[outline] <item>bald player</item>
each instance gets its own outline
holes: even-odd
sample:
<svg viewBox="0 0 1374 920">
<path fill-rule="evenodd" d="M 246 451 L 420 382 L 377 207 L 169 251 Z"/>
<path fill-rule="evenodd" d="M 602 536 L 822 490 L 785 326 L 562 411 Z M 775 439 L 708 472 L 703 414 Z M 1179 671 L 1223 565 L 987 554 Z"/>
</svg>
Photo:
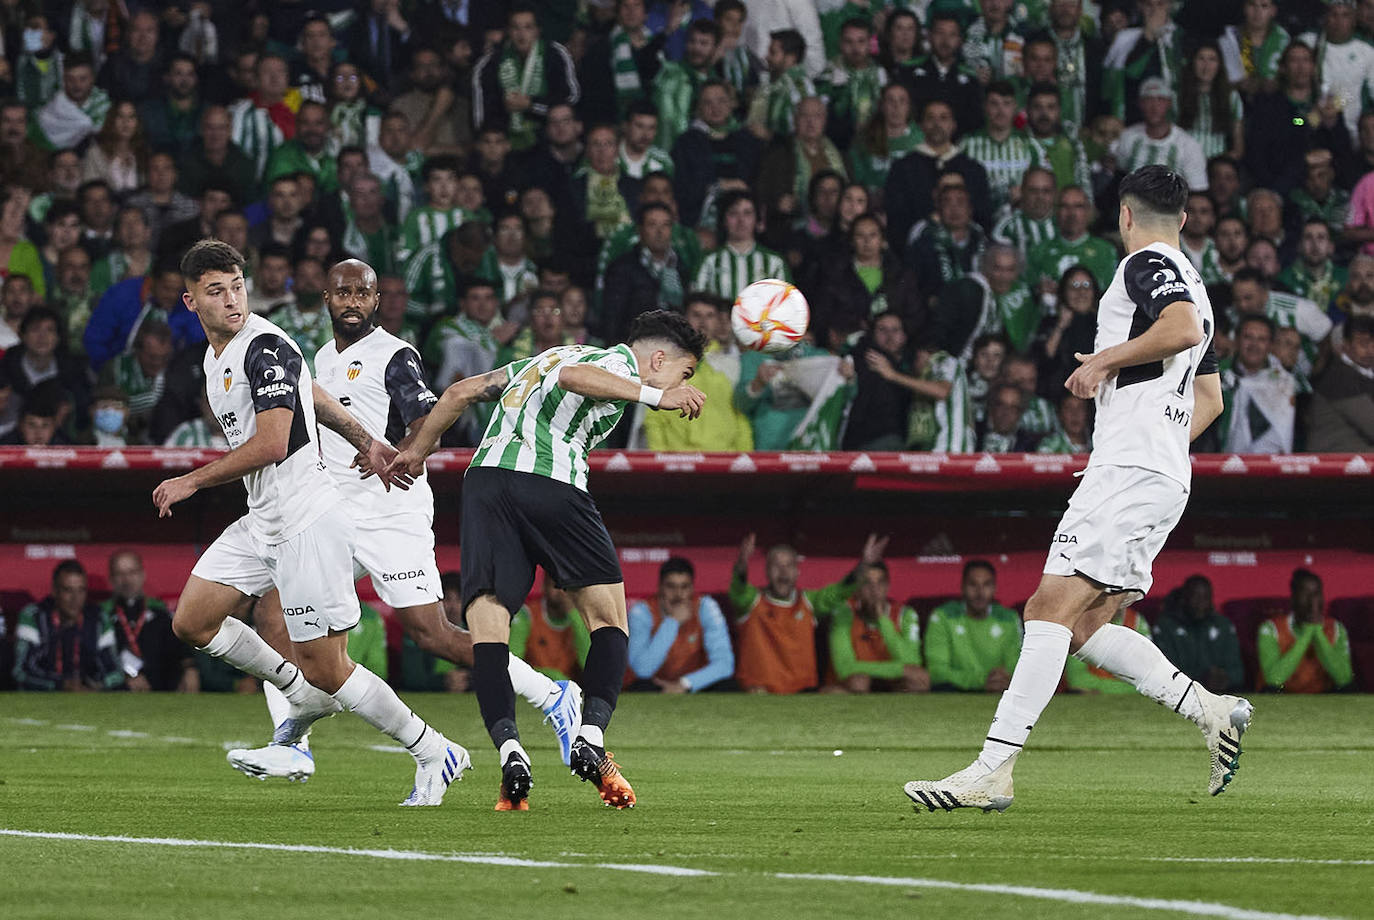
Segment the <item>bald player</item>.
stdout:
<svg viewBox="0 0 1374 920">
<path fill-rule="evenodd" d="M 378 478 L 361 476 L 353 464 L 357 449 L 331 431 L 321 431 L 321 452 L 325 465 L 344 497 L 344 507 L 357 526 L 359 537 L 353 559 L 355 578 L 368 574 L 380 599 L 394 609 L 406 632 L 422 650 L 456 664 L 472 666 L 472 636 L 448 621 L 442 606 L 443 591 L 435 558 L 433 528 L 433 495 L 424 473 L 398 482 L 399 489 L 388 493 Z M 392 444 L 407 445 L 437 400 L 427 384 L 420 356 L 410 344 L 374 324 L 380 299 L 377 275 L 367 263 L 353 259 L 337 263 L 329 272 L 323 299 L 332 319 L 333 339 L 322 346 L 314 357 L 319 385 L 340 401 L 375 439 Z M 559 738 L 563 760 L 567 763 L 573 732 L 580 721 L 581 690 L 571 681 L 554 682 L 513 655 L 508 668 L 516 691 L 544 712 Z M 289 657 L 286 625 L 276 590 L 263 597 L 255 619 L 260 633 L 271 645 Z M 285 698 L 265 684 L 269 711 L 276 727 L 289 718 Z M 259 765 L 271 776 L 271 764 L 265 761 Z"/>
</svg>

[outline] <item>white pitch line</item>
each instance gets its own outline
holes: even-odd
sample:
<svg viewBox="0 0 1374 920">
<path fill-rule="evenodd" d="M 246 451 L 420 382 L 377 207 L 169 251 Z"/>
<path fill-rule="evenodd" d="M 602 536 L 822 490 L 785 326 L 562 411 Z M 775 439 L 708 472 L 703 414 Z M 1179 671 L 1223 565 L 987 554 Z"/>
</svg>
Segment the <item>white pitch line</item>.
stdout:
<svg viewBox="0 0 1374 920">
<path fill-rule="evenodd" d="M 1086 861 L 1140 862 L 1198 864 L 1256 864 L 1334 866 L 1374 866 L 1374 859 L 1307 858 L 1303 857 L 1206 857 L 1113 855 L 1089 856 L 1074 854 L 1035 854 L 1032 858 L 1037 860 Z M 907 857 L 913 861 L 942 860 L 999 860 L 1011 858 L 1007 856 L 990 856 L 986 854 L 971 854 L 945 853 L 941 854 L 917 854 Z M 1025 858 L 1024 854 L 1015 858 Z"/>
<path fill-rule="evenodd" d="M 1128 907 L 1150 910 L 1185 913 L 1199 916 L 1220 917 L 1229 920 L 1332 920 L 1318 915 L 1299 915 L 1246 909 L 1214 902 L 1108 895 L 1071 889 L 1056 889 L 985 883 L 962 883 L 930 879 L 820 874 L 775 873 L 775 878 L 858 883 L 894 887 L 911 887 L 966 891 L 1017 896 L 1070 903 Z"/>
<path fill-rule="evenodd" d="M 20 838 L 198 848 L 254 850 L 363 857 L 401 861 L 428 861 L 525 868 L 603 869 L 666 876 L 691 877 L 759 877 L 759 873 L 719 872 L 667 865 L 628 863 L 573 863 L 487 854 L 437 853 L 418 851 L 338 848 L 316 845 L 221 841 L 174 838 L 91 835 L 71 833 L 0 829 L 0 836 Z M 1013 896 L 1068 903 L 1131 908 L 1236 920 L 1336 920 L 1330 917 L 1261 911 L 1212 902 L 1113 895 L 1070 889 L 1057 889 L 998 884 L 966 883 L 935 879 L 830 874 L 762 873 L 762 877 L 782 880 L 832 882 L 892 887 L 936 889 Z"/>
</svg>

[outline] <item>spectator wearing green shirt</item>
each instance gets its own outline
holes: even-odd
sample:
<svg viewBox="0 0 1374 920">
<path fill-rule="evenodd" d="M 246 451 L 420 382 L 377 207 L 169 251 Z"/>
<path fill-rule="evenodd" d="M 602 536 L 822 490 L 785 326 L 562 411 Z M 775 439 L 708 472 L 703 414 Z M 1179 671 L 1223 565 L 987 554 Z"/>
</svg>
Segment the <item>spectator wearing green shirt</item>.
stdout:
<svg viewBox="0 0 1374 920">
<path fill-rule="evenodd" d="M 1011 674 L 1020 655 L 1022 628 L 1020 618 L 1016 612 L 995 602 L 996 574 L 994 566 L 985 560 L 975 559 L 964 565 L 961 584 L 961 599 L 942 604 L 931 613 L 926 627 L 925 658 L 932 686 L 963 691 L 1003 692 L 1009 686 Z"/>
<path fill-rule="evenodd" d="M 571 596 L 556 586 L 546 571 L 543 581 L 543 597 L 529 601 L 515 616 L 511 622 L 509 646 L 511 656 L 523 658 L 528 664 L 555 681 L 575 679 L 580 674 L 590 648 L 590 636 L 581 616 L 573 606 Z"/>
<path fill-rule="evenodd" d="M 331 318 L 323 303 L 323 292 L 326 281 L 324 264 L 314 258 L 302 258 L 296 262 L 293 274 L 293 300 L 274 311 L 268 318 L 282 329 L 297 344 L 313 375 L 314 371 L 314 357 L 320 348 L 333 337 Z"/>
<path fill-rule="evenodd" d="M 1269 620 L 1260 627 L 1256 642 L 1263 688 L 1293 693 L 1323 693 L 1346 688 L 1353 681 L 1353 667 L 1348 633 L 1342 623 L 1326 615 L 1322 581 L 1314 572 L 1300 568 L 1293 572 L 1290 582 L 1291 608 L 1289 613 Z"/>
<path fill-rule="evenodd" d="M 294 137 L 274 149 L 268 158 L 263 180 L 270 185 L 278 177 L 307 173 L 313 176 L 319 193 L 330 194 L 338 190 L 337 158 L 329 154 L 328 143 L 331 126 L 326 107 L 320 102 L 304 101 L 296 114 L 296 132 Z"/>
<path fill-rule="evenodd" d="M 1030 249 L 1026 273 L 1026 281 L 1042 294 L 1053 294 L 1060 278 L 1069 268 L 1081 264 L 1091 271 L 1100 289 L 1105 290 L 1114 278 L 1118 260 L 1115 246 L 1107 240 L 1088 234 L 1093 215 L 1092 200 L 1082 187 L 1071 186 L 1060 190 L 1056 213 L 1057 237 L 1041 242 Z"/>
<path fill-rule="evenodd" d="M 1191 678 L 1213 693 L 1225 693 L 1242 688 L 1244 675 L 1237 635 L 1233 624 L 1214 609 L 1212 583 L 1203 575 L 1193 575 L 1167 596 L 1160 616 L 1151 631 L 1152 639 L 1166 657 Z"/>
<path fill-rule="evenodd" d="M 1347 270 L 1334 264 L 1332 257 L 1335 249 L 1329 224 L 1318 216 L 1309 216 L 1304 223 L 1297 249 L 1299 257 L 1279 274 L 1278 281 L 1299 297 L 1311 300 L 1324 312 L 1329 312 L 1333 302 L 1347 282 Z"/>
<path fill-rule="evenodd" d="M 365 603 L 360 603 L 360 618 L 357 625 L 350 631 L 347 642 L 348 655 L 356 663 L 368 669 L 385 681 L 388 676 L 388 662 L 386 636 L 386 628 L 379 611 Z"/>
<path fill-rule="evenodd" d="M 830 662 L 836 678 L 849 693 L 867 693 L 876 689 L 888 689 L 906 692 L 924 692 L 930 690 L 930 675 L 922 665 L 920 626 L 916 611 L 907 605 L 898 609 L 889 596 L 890 574 L 886 563 L 878 560 L 864 568 L 857 590 L 847 603 L 838 604 L 832 609 L 829 633 Z"/>
</svg>

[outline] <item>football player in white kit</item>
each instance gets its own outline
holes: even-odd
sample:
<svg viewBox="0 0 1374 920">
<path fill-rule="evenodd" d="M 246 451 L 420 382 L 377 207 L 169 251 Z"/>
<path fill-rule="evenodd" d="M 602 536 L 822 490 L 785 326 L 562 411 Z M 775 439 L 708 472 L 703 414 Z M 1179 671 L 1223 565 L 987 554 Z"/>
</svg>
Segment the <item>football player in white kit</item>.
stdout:
<svg viewBox="0 0 1374 920">
<path fill-rule="evenodd" d="M 414 786 L 402 805 L 439 805 L 449 784 L 472 765 L 468 753 L 415 715 L 379 677 L 348 659 L 346 641 L 360 614 L 352 570 L 356 538 L 355 524 L 342 507 L 342 497 L 319 457 L 314 400 L 321 398 L 334 425 L 344 429 L 359 451 L 365 468 L 374 468 L 392 452 L 374 440 L 325 394 L 317 392 L 299 349 L 279 327 L 248 311 L 242 257 L 230 244 L 204 239 L 193 246 L 182 260 L 187 307 L 199 317 L 210 345 L 204 360 L 208 398 L 232 449 L 224 456 L 187 474 L 163 481 L 152 493 L 160 517 L 170 516 L 172 506 L 204 488 L 242 479 L 247 489 L 248 513 L 226 529 L 198 560 L 177 605 L 172 627 L 180 639 L 280 689 L 290 706 L 289 724 L 302 734 L 315 719 L 349 709 L 408 749 L 417 762 Z M 279 590 L 297 666 L 281 656 L 233 614 L 275 586 Z M 284 762 L 296 760 L 295 737 L 278 737 L 271 749 Z"/>
<path fill-rule="evenodd" d="M 1152 583 L 1151 564 L 1184 511 L 1190 487 L 1189 444 L 1222 412 L 1222 400 L 1216 359 L 1212 349 L 1213 313 L 1203 282 L 1178 246 L 1188 185 L 1167 167 L 1152 165 L 1135 170 L 1120 183 L 1119 229 L 1128 252 L 1100 303 L 1094 354 L 1076 356 L 1082 364 L 1065 384 L 1075 396 L 1097 399 L 1096 427 L 1088 466 L 1055 533 L 1040 585 L 1025 607 L 1025 641 L 1009 686 L 1002 696 L 980 755 L 970 766 L 942 780 L 908 782 L 903 790 L 919 808 L 1005 810 L 1013 799 L 1012 770 L 1034 724 L 1054 694 L 1069 653 L 1134 685 L 1139 692 L 1193 721 L 1203 733 L 1210 755 L 1209 793 L 1219 794 L 1233 778 L 1253 707 L 1243 698 L 1212 694 L 1178 670 L 1147 637 L 1109 622 L 1120 607 L 1145 596 Z"/>
<path fill-rule="evenodd" d="M 421 649 L 453 663 L 472 666 L 472 636 L 448 621 L 442 606 L 442 589 L 434 551 L 433 496 L 425 474 L 395 483 L 400 488 L 389 492 L 378 477 L 361 478 L 354 464 L 357 448 L 332 430 L 320 431 L 321 457 L 344 498 L 343 506 L 359 532 L 354 558 L 354 577 L 368 574 L 381 600 L 393 608 L 405 630 Z M 314 356 L 318 384 L 340 401 L 372 437 L 382 443 L 406 443 L 438 400 L 427 384 L 418 352 L 408 343 L 373 324 L 380 297 L 376 272 L 363 261 L 351 259 L 333 265 L 322 297 L 332 319 L 334 335 Z M 508 668 L 516 692 L 542 711 L 555 730 L 565 765 L 581 714 L 581 690 L 575 682 L 552 680 L 513 655 Z M 295 772 L 314 773 L 314 761 L 305 736 L 296 745 L 299 756 L 287 759 L 271 747 L 240 752 L 234 766 L 256 776 L 292 776 Z M 277 590 L 264 595 L 253 613 L 258 634 L 286 657 L 292 657 Z M 297 736 L 286 699 L 270 684 L 263 685 L 277 737 Z"/>
</svg>

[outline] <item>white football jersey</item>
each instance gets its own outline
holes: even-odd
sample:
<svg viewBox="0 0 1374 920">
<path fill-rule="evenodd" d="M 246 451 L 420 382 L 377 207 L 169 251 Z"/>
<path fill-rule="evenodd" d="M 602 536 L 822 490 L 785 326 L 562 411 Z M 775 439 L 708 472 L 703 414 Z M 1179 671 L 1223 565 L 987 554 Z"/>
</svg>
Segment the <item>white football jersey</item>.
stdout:
<svg viewBox="0 0 1374 920">
<path fill-rule="evenodd" d="M 320 457 L 313 400 L 313 380 L 298 348 L 282 329 L 259 315 L 250 315 L 244 326 L 217 357 L 212 348 L 206 350 L 203 364 L 209 401 L 231 448 L 239 448 L 256 433 L 256 413 L 278 408 L 289 408 L 293 414 L 286 458 L 243 477 L 248 495 L 248 526 L 255 539 L 274 546 L 301 532 L 340 499 Z"/>
<path fill-rule="evenodd" d="M 1119 265 L 1112 282 L 1100 300 L 1095 352 L 1138 337 L 1149 329 L 1164 309 L 1175 302 L 1191 302 L 1204 335 L 1202 341 L 1192 348 L 1163 360 L 1125 368 L 1099 388 L 1090 467 L 1107 465 L 1144 468 L 1158 472 L 1190 487 L 1191 473 L 1189 450 L 1195 375 L 1217 373 L 1217 363 L 1212 344 L 1215 329 L 1212 308 L 1202 279 L 1182 252 L 1165 244 L 1156 243 L 1128 255 Z"/>
<path fill-rule="evenodd" d="M 438 401 L 427 383 L 419 354 L 410 344 L 379 327 L 339 352 L 333 338 L 319 349 L 314 360 L 319 383 L 351 413 L 373 437 L 395 445 L 405 436 L 409 424 L 426 416 Z M 434 500 L 426 477 L 423 473 L 408 490 L 393 489 L 388 494 L 376 476 L 360 479 L 358 469 L 349 467 L 358 451 L 341 436 L 331 430 L 320 430 L 321 450 L 327 469 L 343 491 L 356 518 L 420 511 L 432 517 Z"/>
</svg>

